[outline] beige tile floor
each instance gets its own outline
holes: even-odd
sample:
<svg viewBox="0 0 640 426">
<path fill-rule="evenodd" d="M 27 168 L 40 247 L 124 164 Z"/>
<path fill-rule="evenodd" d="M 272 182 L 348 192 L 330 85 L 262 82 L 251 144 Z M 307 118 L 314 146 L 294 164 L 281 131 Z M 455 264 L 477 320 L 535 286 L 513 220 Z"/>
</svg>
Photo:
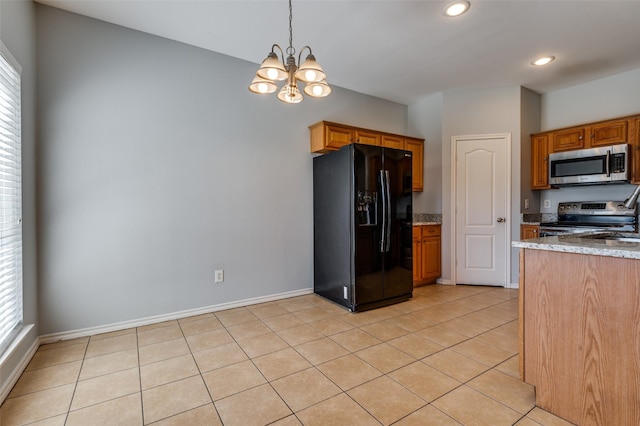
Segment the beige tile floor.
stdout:
<svg viewBox="0 0 640 426">
<path fill-rule="evenodd" d="M 517 333 L 517 290 L 476 286 L 448 286 L 432 285 L 416 289 L 413 300 L 355 315 L 316 295 L 302 296 L 41 346 L 0 409 L 0 425 L 236 425 L 492 425 L 569 425 L 565 421 L 535 407 L 533 388 L 519 380 Z"/>
</svg>

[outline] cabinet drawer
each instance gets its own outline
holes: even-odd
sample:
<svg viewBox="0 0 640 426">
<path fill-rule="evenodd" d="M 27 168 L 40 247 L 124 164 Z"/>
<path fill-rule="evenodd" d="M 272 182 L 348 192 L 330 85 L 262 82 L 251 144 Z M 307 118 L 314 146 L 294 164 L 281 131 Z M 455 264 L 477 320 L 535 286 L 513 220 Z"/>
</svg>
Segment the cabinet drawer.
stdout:
<svg viewBox="0 0 640 426">
<path fill-rule="evenodd" d="M 427 237 L 440 236 L 441 234 L 441 226 L 439 225 L 423 225 L 422 228 L 422 237 Z"/>
</svg>

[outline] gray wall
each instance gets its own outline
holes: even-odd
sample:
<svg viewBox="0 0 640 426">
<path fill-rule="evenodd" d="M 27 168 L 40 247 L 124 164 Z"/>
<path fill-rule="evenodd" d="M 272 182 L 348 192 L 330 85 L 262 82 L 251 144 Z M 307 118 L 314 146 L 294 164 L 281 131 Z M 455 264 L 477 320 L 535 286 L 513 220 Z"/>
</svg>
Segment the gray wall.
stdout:
<svg viewBox="0 0 640 426">
<path fill-rule="evenodd" d="M 441 92 L 427 97 L 409 106 L 408 112 L 409 118 L 409 134 L 415 134 L 425 138 L 424 151 L 424 191 L 420 193 L 414 193 L 413 200 L 413 211 L 417 213 L 442 213 L 442 108 L 443 96 Z"/>
<path fill-rule="evenodd" d="M 443 104 L 442 191 L 443 216 L 442 239 L 442 277 L 446 282 L 452 279 L 451 262 L 452 255 L 451 232 L 453 214 L 451 210 L 451 140 L 453 136 L 507 133 L 511 134 L 511 154 L 512 158 L 511 181 L 511 212 L 509 222 L 511 226 L 512 239 L 519 236 L 520 171 L 520 133 L 521 88 L 516 86 L 500 88 L 460 90 L 445 92 Z M 512 283 L 517 283 L 517 261 L 512 258 L 511 275 Z"/>
<path fill-rule="evenodd" d="M 40 294 L 41 334 L 75 330 L 297 290 L 312 288 L 312 156 L 309 152 L 309 125 L 323 119 L 397 133 L 406 133 L 407 107 L 337 88 L 328 99 L 306 99 L 300 106 L 283 105 L 272 95 L 263 98 L 246 90 L 258 65 L 48 7 L 37 6 L 40 160 Z M 214 269 L 225 269 L 225 283 L 213 285 Z"/>
<path fill-rule="evenodd" d="M 540 132 L 541 101 L 541 96 L 525 88 L 521 88 L 521 131 L 520 135 L 521 145 L 521 197 L 520 212 L 525 213 L 535 213 L 540 212 L 540 192 L 531 190 L 531 134 Z M 528 200 L 528 207 L 525 207 L 525 200 Z M 519 239 L 519 234 L 513 239 Z"/>
<path fill-rule="evenodd" d="M 6 384 L 9 377 L 36 340 L 39 334 L 38 325 L 37 295 L 36 221 L 36 164 L 35 160 L 36 136 L 36 45 L 35 32 L 36 24 L 34 3 L 27 1 L 0 1 L 0 38 L 22 68 L 22 160 L 23 214 L 23 305 L 24 323 L 34 325 L 18 347 L 0 366 L 0 389 Z"/>
<path fill-rule="evenodd" d="M 553 92 L 542 96 L 541 115 L 541 131 L 549 130 L 640 113 L 640 69 L 631 71 Z M 558 202 L 567 201 L 579 201 L 613 199 L 625 200 L 632 192 L 635 186 L 631 185 L 614 185 L 610 186 L 571 187 L 552 190 L 540 191 L 541 207 L 540 212 L 556 213 Z M 544 208 L 544 199 L 550 200 L 550 208 Z"/>
</svg>

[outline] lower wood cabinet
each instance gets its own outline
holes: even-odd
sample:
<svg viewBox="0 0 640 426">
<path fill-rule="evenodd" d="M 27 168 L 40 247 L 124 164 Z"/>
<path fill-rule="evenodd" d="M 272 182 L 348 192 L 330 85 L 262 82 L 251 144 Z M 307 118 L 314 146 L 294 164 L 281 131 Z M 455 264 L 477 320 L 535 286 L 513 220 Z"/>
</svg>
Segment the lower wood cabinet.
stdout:
<svg viewBox="0 0 640 426">
<path fill-rule="evenodd" d="M 433 283 L 441 276 L 441 225 L 435 224 L 433 225 L 421 225 L 413 227 L 413 277 L 414 287 L 423 285 Z"/>
<path fill-rule="evenodd" d="M 539 225 L 527 224 L 522 224 L 521 227 L 521 237 L 520 235 L 521 240 L 523 240 L 535 238 L 539 238 L 540 234 L 539 229 Z"/>
</svg>

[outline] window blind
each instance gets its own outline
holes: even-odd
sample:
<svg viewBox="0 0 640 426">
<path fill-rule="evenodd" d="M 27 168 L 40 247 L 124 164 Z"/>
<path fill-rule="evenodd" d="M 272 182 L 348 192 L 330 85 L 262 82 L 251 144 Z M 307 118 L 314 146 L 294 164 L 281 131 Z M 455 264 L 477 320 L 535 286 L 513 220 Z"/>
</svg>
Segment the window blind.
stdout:
<svg viewBox="0 0 640 426">
<path fill-rule="evenodd" d="M 0 353 L 2 353 L 10 343 L 22 324 L 22 231 L 21 146 L 21 82 L 19 66 L 0 41 Z"/>
</svg>

